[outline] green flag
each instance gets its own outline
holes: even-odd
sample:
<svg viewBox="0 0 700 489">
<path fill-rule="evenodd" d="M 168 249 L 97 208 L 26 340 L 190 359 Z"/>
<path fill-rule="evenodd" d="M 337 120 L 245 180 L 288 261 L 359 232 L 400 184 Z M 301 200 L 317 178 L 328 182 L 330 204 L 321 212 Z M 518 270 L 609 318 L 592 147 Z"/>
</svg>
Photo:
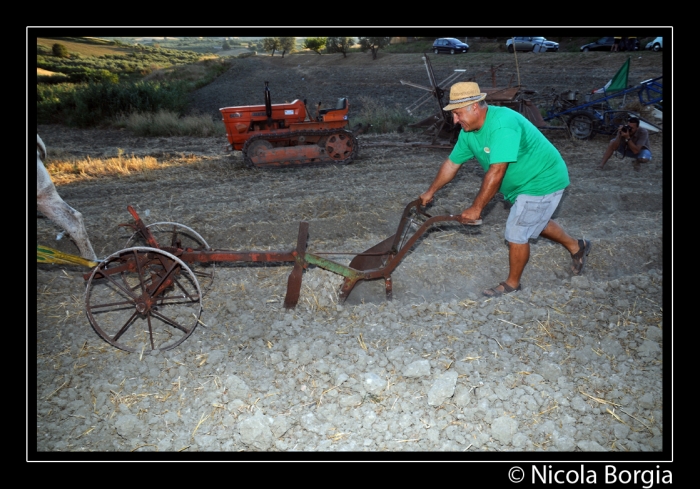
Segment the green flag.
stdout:
<svg viewBox="0 0 700 489">
<path fill-rule="evenodd" d="M 628 77 L 630 61 L 631 57 L 628 57 L 626 61 L 612 79 L 603 87 L 599 89 L 593 91 L 593 93 L 600 93 L 613 92 L 623 90 L 627 88 L 628 82 Z"/>
</svg>

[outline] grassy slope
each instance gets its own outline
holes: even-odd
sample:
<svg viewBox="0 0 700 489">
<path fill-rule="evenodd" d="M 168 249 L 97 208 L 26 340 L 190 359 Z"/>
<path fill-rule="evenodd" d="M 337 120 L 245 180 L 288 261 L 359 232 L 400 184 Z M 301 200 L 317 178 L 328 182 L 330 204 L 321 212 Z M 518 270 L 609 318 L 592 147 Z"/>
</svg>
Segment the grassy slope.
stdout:
<svg viewBox="0 0 700 489">
<path fill-rule="evenodd" d="M 85 38 L 84 41 L 75 40 L 69 40 L 65 38 L 37 38 L 37 45 L 45 47 L 51 50 L 53 45 L 57 43 L 64 45 L 70 53 L 74 53 L 84 57 L 110 55 L 126 55 L 134 51 L 134 49 L 122 46 L 110 45 L 110 42 L 99 39 L 89 38 Z M 37 68 L 37 75 L 48 76 L 56 74 L 53 72 Z"/>
<path fill-rule="evenodd" d="M 58 43 L 64 45 L 70 53 L 75 53 L 84 56 L 121 55 L 125 55 L 134 51 L 133 48 L 122 46 L 110 45 L 108 41 L 97 39 L 87 38 L 83 41 L 65 39 L 37 38 L 37 45 L 45 46 L 50 50 L 54 44 Z"/>
</svg>

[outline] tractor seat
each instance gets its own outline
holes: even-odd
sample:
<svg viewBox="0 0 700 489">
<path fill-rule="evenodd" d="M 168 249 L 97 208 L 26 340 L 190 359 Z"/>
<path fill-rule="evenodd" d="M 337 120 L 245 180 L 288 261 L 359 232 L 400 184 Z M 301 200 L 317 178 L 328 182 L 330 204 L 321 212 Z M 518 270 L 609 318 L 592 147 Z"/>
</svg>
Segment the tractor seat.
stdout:
<svg viewBox="0 0 700 489">
<path fill-rule="evenodd" d="M 347 106 L 347 98 L 343 97 L 344 98 L 339 98 L 334 108 L 327 109 L 323 109 L 319 110 L 319 115 L 322 115 L 335 110 L 342 110 L 346 108 Z"/>
</svg>

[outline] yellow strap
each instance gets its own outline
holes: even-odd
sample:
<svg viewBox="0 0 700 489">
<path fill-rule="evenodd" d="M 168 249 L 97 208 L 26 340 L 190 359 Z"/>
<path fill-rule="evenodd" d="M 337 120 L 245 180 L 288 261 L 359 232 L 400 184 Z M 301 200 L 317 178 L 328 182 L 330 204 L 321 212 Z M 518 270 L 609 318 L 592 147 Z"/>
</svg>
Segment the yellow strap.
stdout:
<svg viewBox="0 0 700 489">
<path fill-rule="evenodd" d="M 37 245 L 37 263 L 43 263 L 66 264 L 79 265 L 92 268 L 98 265 L 98 262 L 86 259 L 75 255 L 64 253 L 54 249 L 41 245 Z"/>
</svg>

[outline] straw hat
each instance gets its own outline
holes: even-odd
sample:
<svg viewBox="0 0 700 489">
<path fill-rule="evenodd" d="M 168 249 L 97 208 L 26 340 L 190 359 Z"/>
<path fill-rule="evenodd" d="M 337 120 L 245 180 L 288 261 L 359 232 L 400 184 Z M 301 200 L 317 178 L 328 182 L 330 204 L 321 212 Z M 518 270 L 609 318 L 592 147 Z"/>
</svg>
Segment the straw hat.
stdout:
<svg viewBox="0 0 700 489">
<path fill-rule="evenodd" d="M 477 83 L 473 82 L 461 82 L 451 85 L 449 104 L 443 108 L 445 111 L 449 111 L 467 106 L 485 99 L 487 95 L 486 93 L 481 93 L 480 89 Z"/>
</svg>

